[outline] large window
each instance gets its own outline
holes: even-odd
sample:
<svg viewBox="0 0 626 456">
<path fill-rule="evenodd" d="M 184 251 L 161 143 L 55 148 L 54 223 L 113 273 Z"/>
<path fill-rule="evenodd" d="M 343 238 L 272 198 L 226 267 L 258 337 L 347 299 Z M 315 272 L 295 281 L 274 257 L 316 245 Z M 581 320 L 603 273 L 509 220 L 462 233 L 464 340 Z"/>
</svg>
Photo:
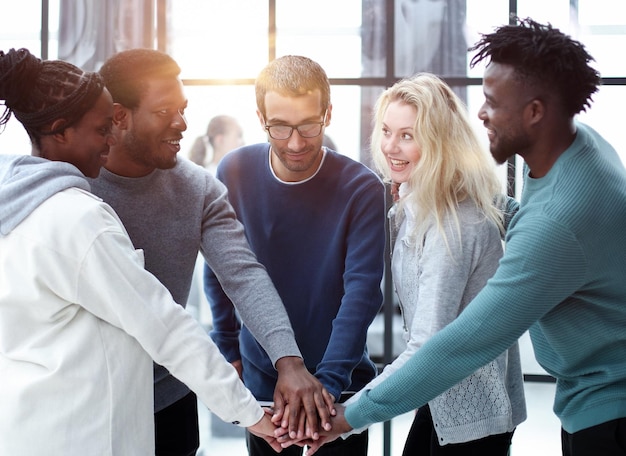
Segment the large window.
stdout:
<svg viewBox="0 0 626 456">
<path fill-rule="evenodd" d="M 510 8 L 520 16 L 550 22 L 583 42 L 594 57 L 605 84 L 597 95 L 592 109 L 579 117 L 600 131 L 625 156 L 626 141 L 618 125 L 619 117 L 613 114 L 626 100 L 626 62 L 612 51 L 626 46 L 626 3 L 620 0 L 517 0 L 355 0 L 310 2 L 302 0 L 239 0 L 228 2 L 216 0 L 117 0 L 106 2 L 91 0 L 22 0 L 20 7 L 3 12 L 5 26 L 0 31 L 0 48 L 25 47 L 45 58 L 63 58 L 87 69 L 97 69 L 106 57 L 117 50 L 138 46 L 157 47 L 170 53 L 181 65 L 189 99 L 189 127 L 182 145 L 185 154 L 196 136 L 202 135 L 210 118 L 219 113 L 232 114 L 242 121 L 246 142 L 264 141 L 264 133 L 257 122 L 252 87 L 255 76 L 269 59 L 289 53 L 304 54 L 318 61 L 325 67 L 332 81 L 333 121 L 327 132 L 341 153 L 368 162 L 371 107 L 379 92 L 400 78 L 423 70 L 442 75 L 467 102 L 470 113 L 475 114 L 483 100 L 479 87 L 483 68 L 469 69 L 467 48 L 483 33 L 509 21 Z M 0 150 L 28 153 L 29 145 L 16 121 L 12 121 L 0 139 Z M 487 138 L 478 120 L 476 124 L 480 137 Z"/>
</svg>

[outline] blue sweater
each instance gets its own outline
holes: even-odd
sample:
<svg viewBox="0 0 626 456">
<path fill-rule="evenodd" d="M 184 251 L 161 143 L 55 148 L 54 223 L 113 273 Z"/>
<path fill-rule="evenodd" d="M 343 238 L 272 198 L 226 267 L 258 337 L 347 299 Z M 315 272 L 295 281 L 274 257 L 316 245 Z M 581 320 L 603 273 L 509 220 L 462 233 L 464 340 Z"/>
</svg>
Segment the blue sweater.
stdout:
<svg viewBox="0 0 626 456">
<path fill-rule="evenodd" d="M 346 419 L 355 429 L 373 422 L 383 421 L 423 405 L 504 351 L 529 328 L 537 361 L 557 380 L 554 410 L 566 431 L 572 433 L 614 419 L 626 416 L 626 171 L 614 149 L 592 129 L 579 123 L 575 141 L 560 157 L 546 176 L 537 180 L 526 175 L 519 213 L 512 219 L 506 238 L 506 249 L 496 274 L 456 320 L 432 338 L 398 371 L 379 386 L 362 395 L 359 401 L 346 409 Z"/>
<path fill-rule="evenodd" d="M 285 183 L 276 178 L 269 165 L 269 144 L 256 144 L 231 152 L 222 160 L 216 176 L 228 187 L 230 201 L 243 225 L 252 249 L 266 268 L 285 305 L 300 349 L 307 367 L 338 400 L 343 391 L 360 389 L 375 376 L 376 370 L 366 351 L 366 332 L 382 303 L 381 283 L 383 268 L 385 233 L 384 188 L 379 178 L 365 166 L 328 149 L 317 174 L 302 183 Z M 258 400 L 272 401 L 277 374 L 270 360 L 245 326 L 240 330 L 231 302 L 225 297 L 213 273 L 207 268 L 205 272 L 205 290 L 212 308 L 214 328 L 211 335 L 229 361 L 242 359 L 244 382 Z"/>
</svg>

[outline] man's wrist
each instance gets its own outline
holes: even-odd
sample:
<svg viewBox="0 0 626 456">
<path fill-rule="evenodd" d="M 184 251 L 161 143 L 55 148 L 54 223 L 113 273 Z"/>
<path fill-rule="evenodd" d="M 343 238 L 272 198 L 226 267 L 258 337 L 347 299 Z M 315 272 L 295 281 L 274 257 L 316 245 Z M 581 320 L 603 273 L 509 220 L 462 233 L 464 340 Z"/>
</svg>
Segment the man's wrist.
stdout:
<svg viewBox="0 0 626 456">
<path fill-rule="evenodd" d="M 278 359 L 275 366 L 277 371 L 281 372 L 282 371 L 290 371 L 305 368 L 304 362 L 302 358 L 297 356 L 286 356 Z"/>
</svg>

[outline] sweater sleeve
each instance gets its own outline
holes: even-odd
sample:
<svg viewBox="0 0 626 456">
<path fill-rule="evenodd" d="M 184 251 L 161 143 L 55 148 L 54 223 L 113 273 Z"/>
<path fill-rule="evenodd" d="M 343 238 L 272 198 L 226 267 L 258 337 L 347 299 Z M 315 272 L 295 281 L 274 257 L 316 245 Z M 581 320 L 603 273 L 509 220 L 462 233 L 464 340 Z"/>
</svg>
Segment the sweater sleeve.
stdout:
<svg viewBox="0 0 626 456">
<path fill-rule="evenodd" d="M 90 225 L 99 224 L 99 232 L 81 263 L 76 283 L 76 302 L 96 316 L 134 337 L 155 362 L 166 367 L 171 373 L 195 392 L 205 405 L 225 421 L 234 422 L 246 427 L 255 424 L 264 413 L 254 398 L 239 379 L 235 369 L 226 362 L 215 345 L 193 318 L 181 306 L 176 305 L 167 289 L 153 276 L 143 268 L 143 259 L 139 251 L 135 251 L 127 235 L 114 215 L 101 210 L 98 214 L 90 213 Z"/>
<path fill-rule="evenodd" d="M 375 388 L 364 393 L 356 404 L 350 405 L 346 410 L 346 419 L 353 428 L 359 428 L 371 423 L 387 420 L 423 405 L 454 385 L 477 369 L 495 358 L 510 346 L 535 322 L 564 300 L 583 283 L 588 265 L 576 237 L 558 222 L 545 217 L 528 215 L 523 222 L 518 223 L 509 232 L 505 254 L 495 275 L 458 318 L 431 339 L 395 373 Z"/>
<path fill-rule="evenodd" d="M 233 307 L 237 309 L 243 322 L 268 354 L 273 364 L 280 358 L 287 356 L 296 356 L 301 357 L 287 313 L 277 292 L 266 270 L 257 260 L 250 248 L 242 226 L 228 200 L 226 187 L 218 180 L 208 175 L 209 183 L 206 199 L 202 238 L 202 252 L 208 266 L 205 272 L 205 289 L 213 314 L 215 329 L 212 335 L 229 361 L 240 359 L 237 340 L 239 327 Z"/>
<path fill-rule="evenodd" d="M 350 386 L 352 372 L 363 356 L 363 348 L 366 344 L 367 331 L 380 308 L 382 301 L 380 282 L 382 277 L 385 239 L 384 225 L 385 221 L 384 188 L 378 179 L 371 179 L 355 197 L 350 213 L 351 221 L 346 237 L 345 270 L 343 277 L 344 293 L 339 310 L 333 322 L 331 335 L 324 355 L 316 370 L 316 376 L 334 397 L 338 399 L 341 393 Z"/>
<path fill-rule="evenodd" d="M 205 264 L 203 274 L 203 283 L 204 291 L 210 306 L 212 315 L 212 328 L 210 332 L 211 337 L 229 362 L 237 361 L 241 359 L 239 344 L 239 335 L 241 326 L 233 305 L 228 297 L 224 292 L 215 274 L 207 264 Z"/>
</svg>

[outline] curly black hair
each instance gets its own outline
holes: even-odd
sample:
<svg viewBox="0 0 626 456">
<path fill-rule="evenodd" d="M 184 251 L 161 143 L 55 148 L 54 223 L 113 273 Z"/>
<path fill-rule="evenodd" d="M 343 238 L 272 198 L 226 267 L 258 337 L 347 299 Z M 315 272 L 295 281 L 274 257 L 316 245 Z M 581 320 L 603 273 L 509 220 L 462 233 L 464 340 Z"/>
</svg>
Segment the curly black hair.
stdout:
<svg viewBox="0 0 626 456">
<path fill-rule="evenodd" d="M 507 25 L 499 27 L 492 34 L 483 34 L 481 39 L 468 51 L 478 51 L 469 64 L 471 68 L 488 57 L 493 62 L 512 66 L 517 76 L 530 84 L 548 88 L 551 92 L 559 94 L 565 110 L 569 115 L 573 116 L 591 106 L 592 94 L 596 92 L 601 82 L 600 74 L 588 64 L 595 59 L 587 53 L 583 44 L 566 35 L 549 23 L 545 26 L 529 18 L 521 20 L 515 16 L 516 25 Z"/>
</svg>

